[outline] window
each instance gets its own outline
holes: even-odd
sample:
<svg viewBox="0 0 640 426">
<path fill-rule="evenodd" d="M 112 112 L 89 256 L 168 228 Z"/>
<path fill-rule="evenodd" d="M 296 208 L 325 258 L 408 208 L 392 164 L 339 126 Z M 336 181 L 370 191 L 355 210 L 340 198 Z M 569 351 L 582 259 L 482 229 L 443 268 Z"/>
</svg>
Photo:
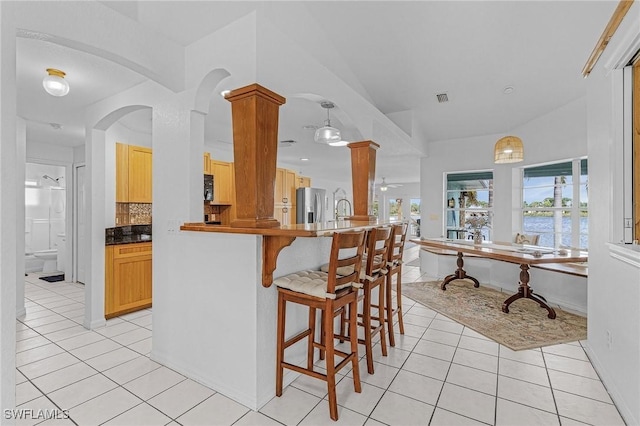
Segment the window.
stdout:
<svg viewBox="0 0 640 426">
<path fill-rule="evenodd" d="M 420 236 L 419 226 L 420 228 L 420 210 L 421 198 L 410 198 L 410 235 L 416 237 Z"/>
<path fill-rule="evenodd" d="M 535 234 L 540 235 L 538 245 L 559 248 L 560 246 L 588 248 L 588 179 L 587 160 L 583 159 L 534 167 L 523 168 L 523 179 L 522 232 L 526 234 Z"/>
<path fill-rule="evenodd" d="M 471 235 L 473 218 L 485 218 L 488 223 L 480 228 L 485 240 L 491 240 L 491 225 L 493 202 L 493 171 L 481 171 L 479 172 L 455 173 L 448 173 L 446 177 L 445 204 L 446 230 L 447 238 L 466 238 Z"/>
<path fill-rule="evenodd" d="M 402 199 L 390 199 L 389 202 L 389 216 L 390 220 L 395 221 L 397 220 L 400 221 L 403 219 L 402 212 Z"/>
</svg>

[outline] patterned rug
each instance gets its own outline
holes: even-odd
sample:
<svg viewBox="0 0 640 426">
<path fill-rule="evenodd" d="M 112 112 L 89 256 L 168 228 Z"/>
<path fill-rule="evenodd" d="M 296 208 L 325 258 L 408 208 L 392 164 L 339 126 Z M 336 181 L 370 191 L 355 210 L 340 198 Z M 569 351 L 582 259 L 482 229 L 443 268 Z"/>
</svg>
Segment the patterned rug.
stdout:
<svg viewBox="0 0 640 426">
<path fill-rule="evenodd" d="M 520 299 L 510 305 L 508 314 L 501 311 L 502 304 L 511 294 L 498 291 L 482 285 L 477 290 L 469 280 L 455 280 L 447 285 L 447 291 L 440 290 L 440 281 L 403 283 L 402 289 L 403 295 L 466 326 L 483 335 L 513 350 L 522 350 L 587 339 L 587 318 L 554 308 L 557 315 L 556 319 L 548 319 L 546 310 L 530 299 Z"/>
</svg>

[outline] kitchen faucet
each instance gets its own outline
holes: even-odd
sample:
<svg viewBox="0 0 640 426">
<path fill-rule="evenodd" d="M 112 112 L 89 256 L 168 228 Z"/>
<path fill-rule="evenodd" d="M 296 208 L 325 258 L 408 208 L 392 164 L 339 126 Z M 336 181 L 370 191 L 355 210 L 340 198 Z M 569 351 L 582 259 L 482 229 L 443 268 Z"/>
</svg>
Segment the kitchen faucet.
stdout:
<svg viewBox="0 0 640 426">
<path fill-rule="evenodd" d="M 336 202 L 335 214 L 336 220 L 338 220 L 338 216 L 339 208 L 341 202 L 346 202 L 349 209 L 349 215 L 347 216 L 352 216 L 352 208 L 351 204 L 349 200 L 345 198 L 342 198 Z"/>
</svg>

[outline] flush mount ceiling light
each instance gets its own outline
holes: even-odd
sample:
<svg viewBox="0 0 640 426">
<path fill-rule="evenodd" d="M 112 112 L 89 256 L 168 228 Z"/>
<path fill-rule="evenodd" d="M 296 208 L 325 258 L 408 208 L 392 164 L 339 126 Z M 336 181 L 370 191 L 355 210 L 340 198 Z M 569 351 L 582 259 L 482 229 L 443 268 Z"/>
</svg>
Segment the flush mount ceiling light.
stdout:
<svg viewBox="0 0 640 426">
<path fill-rule="evenodd" d="M 505 136 L 497 141 L 494 148 L 494 162 L 497 164 L 512 163 L 519 162 L 524 160 L 524 154 L 523 143 L 521 139 L 515 136 Z"/>
<path fill-rule="evenodd" d="M 67 95 L 69 91 L 69 86 L 68 82 L 64 78 L 67 73 L 57 69 L 49 68 L 45 70 L 47 71 L 48 75 L 43 78 L 43 86 L 47 93 L 53 96 L 59 97 Z"/>
<path fill-rule="evenodd" d="M 339 145 L 342 141 L 341 134 L 338 129 L 331 126 L 329 115 L 329 110 L 335 106 L 332 102 L 326 101 L 321 102 L 321 106 L 327 110 L 327 119 L 324 126 L 317 129 L 315 133 L 314 140 L 319 143 L 324 143 L 333 146 L 342 146 L 347 144 L 349 142 L 345 142 L 343 145 Z"/>
</svg>

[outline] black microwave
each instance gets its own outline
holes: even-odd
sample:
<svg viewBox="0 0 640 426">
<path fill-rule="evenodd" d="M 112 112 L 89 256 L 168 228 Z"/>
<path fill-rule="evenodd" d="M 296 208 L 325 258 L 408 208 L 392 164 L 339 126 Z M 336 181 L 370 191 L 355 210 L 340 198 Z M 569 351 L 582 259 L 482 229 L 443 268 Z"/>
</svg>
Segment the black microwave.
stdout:
<svg viewBox="0 0 640 426">
<path fill-rule="evenodd" d="M 204 177 L 204 200 L 207 201 L 213 201 L 214 197 L 214 176 L 205 174 Z"/>
</svg>

